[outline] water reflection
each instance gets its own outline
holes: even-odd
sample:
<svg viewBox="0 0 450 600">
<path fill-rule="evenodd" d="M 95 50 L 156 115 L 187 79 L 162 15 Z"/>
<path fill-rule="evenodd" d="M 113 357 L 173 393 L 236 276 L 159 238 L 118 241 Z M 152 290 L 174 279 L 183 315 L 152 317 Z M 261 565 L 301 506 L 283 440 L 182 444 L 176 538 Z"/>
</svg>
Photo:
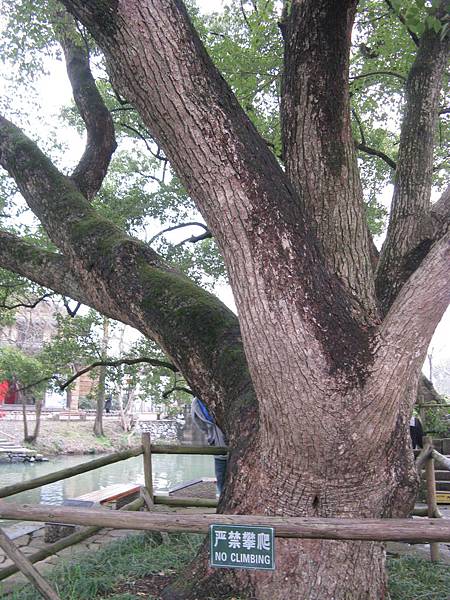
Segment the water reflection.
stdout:
<svg viewBox="0 0 450 600">
<path fill-rule="evenodd" d="M 17 503 L 30 503 L 61 504 L 64 499 L 73 498 L 92 491 L 100 489 L 115 483 L 133 483 L 140 484 L 144 483 L 143 462 L 142 457 L 136 457 L 120 462 L 33 490 L 23 492 L 4 500 Z M 202 477 L 214 477 L 213 457 L 209 456 L 181 455 L 153 455 L 153 474 L 154 490 L 159 491 L 167 491 L 173 486 L 183 482 Z M 40 463 L 22 463 L 0 464 L 0 487 L 26 481 L 39 476 L 91 460 L 93 457 L 79 456 L 55 457 L 48 462 Z"/>
</svg>

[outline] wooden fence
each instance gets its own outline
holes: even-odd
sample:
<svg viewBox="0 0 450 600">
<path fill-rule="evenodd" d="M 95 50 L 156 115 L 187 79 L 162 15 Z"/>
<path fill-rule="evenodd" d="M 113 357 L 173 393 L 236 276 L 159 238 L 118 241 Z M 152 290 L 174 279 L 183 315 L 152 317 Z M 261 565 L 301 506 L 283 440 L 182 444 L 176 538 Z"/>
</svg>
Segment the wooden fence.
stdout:
<svg viewBox="0 0 450 600">
<path fill-rule="evenodd" d="M 450 470 L 450 461 L 434 450 L 430 439 L 426 439 L 426 444 L 416 461 L 418 473 L 425 467 L 427 486 L 427 518 L 418 520 L 404 519 L 332 519 L 246 515 L 159 513 L 150 512 L 154 504 L 181 506 L 213 507 L 217 505 L 217 500 L 194 498 L 173 498 L 154 494 L 152 480 L 152 454 L 170 454 L 217 455 L 227 453 L 227 448 L 156 445 L 151 444 L 150 434 L 146 433 L 142 435 L 142 444 L 136 448 L 116 453 L 21 483 L 0 488 L 0 498 L 4 498 L 133 457 L 143 454 L 145 484 L 141 489 L 141 497 L 125 506 L 118 512 L 96 508 L 92 509 L 43 505 L 16 505 L 0 500 L 0 518 L 84 526 L 87 528 L 73 534 L 28 557 L 23 555 L 0 528 L 0 546 L 16 565 L 0 570 L 0 580 L 5 578 L 20 570 L 25 574 L 46 600 L 60 600 L 58 596 L 36 569 L 33 564 L 92 535 L 104 527 L 116 529 L 131 529 L 147 531 L 207 533 L 211 524 L 267 526 L 274 527 L 276 537 L 342 540 L 429 542 L 431 547 L 431 560 L 439 560 L 439 542 L 450 542 L 450 521 L 440 520 L 441 515 L 436 502 L 436 492 L 434 476 L 434 461 Z M 133 514 L 145 505 L 149 512 Z"/>
</svg>

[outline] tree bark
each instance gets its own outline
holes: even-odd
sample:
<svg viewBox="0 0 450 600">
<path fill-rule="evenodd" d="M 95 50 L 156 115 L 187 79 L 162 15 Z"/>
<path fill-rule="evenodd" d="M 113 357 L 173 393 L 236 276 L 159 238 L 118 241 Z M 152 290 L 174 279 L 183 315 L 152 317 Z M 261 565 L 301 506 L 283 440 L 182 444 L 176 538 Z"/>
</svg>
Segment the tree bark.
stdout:
<svg viewBox="0 0 450 600">
<path fill-rule="evenodd" d="M 100 437 L 104 436 L 103 423 L 103 417 L 105 398 L 105 387 L 106 371 L 106 367 L 103 366 L 99 368 L 99 375 L 98 382 L 96 388 L 96 413 L 93 431 L 96 436 Z"/>
<path fill-rule="evenodd" d="M 41 415 L 43 400 L 42 398 L 37 398 L 35 404 L 35 423 L 33 431 L 33 434 L 25 437 L 25 441 L 31 443 L 35 443 L 37 440 L 39 435 L 41 422 Z"/>
<path fill-rule="evenodd" d="M 402 125 L 393 197 L 388 230 L 377 267 L 376 284 L 377 293 L 383 312 L 387 311 L 401 288 L 429 251 L 435 239 L 433 216 L 430 210 L 430 200 L 432 181 L 434 142 L 439 111 L 440 91 L 449 53 L 450 44 L 448 35 L 441 39 L 442 35 L 428 28 L 422 37 L 416 57 L 408 76 L 405 90 L 406 96 L 406 109 Z M 442 0 L 440 11 L 449 6 L 448 0 Z"/>
<path fill-rule="evenodd" d="M 96 388 L 96 415 L 94 425 L 94 434 L 98 437 L 104 436 L 103 421 L 105 398 L 106 366 L 99 366 L 99 376 Z M 106 361 L 109 342 L 109 321 L 105 316 L 103 319 L 103 333 L 101 343 L 101 360 Z"/>
<path fill-rule="evenodd" d="M 350 105 L 348 83 L 349 55 L 352 28 L 356 10 L 357 0 L 321 3 L 314 0 L 294 0 L 284 24 L 285 53 L 282 92 L 282 129 L 286 172 L 298 191 L 299 199 L 318 238 L 329 268 L 336 273 L 349 291 L 357 310 L 372 316 L 377 314 L 369 248 L 371 243 L 363 206 L 363 193 L 358 171 L 350 118 Z"/>
</svg>

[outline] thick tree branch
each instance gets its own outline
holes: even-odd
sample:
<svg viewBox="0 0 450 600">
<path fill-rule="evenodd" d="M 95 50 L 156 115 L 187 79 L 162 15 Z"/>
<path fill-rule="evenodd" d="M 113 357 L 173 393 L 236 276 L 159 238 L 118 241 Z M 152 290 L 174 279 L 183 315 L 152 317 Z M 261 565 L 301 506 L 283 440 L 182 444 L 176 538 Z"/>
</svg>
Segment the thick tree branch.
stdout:
<svg viewBox="0 0 450 600">
<path fill-rule="evenodd" d="M 385 369 L 409 369 L 408 361 L 414 360 L 418 375 L 423 364 L 428 346 L 432 336 L 450 301 L 450 278 L 448 274 L 448 267 L 450 259 L 450 231 L 435 242 L 425 258 L 402 288 L 384 320 L 380 330 L 383 345 L 391 356 L 386 358 Z M 411 358 L 411 348 L 417 349 Z M 397 340 L 402 340 L 400 345 Z"/>
<path fill-rule="evenodd" d="M 182 372 L 196 393 L 200 393 L 222 424 L 227 427 L 224 417 L 225 405 L 229 408 L 228 415 L 232 423 L 234 410 L 242 410 L 242 393 L 246 389 L 244 405 L 250 411 L 255 410 L 254 397 L 240 336 L 239 324 L 234 314 L 212 295 L 204 291 L 163 261 L 149 246 L 128 236 L 106 219 L 98 215 L 69 178 L 62 175 L 34 144 L 17 127 L 0 117 L 0 162 L 15 179 L 24 197 L 45 228 L 50 237 L 65 253 L 65 257 L 39 253 L 27 245 L 25 249 L 34 265 L 49 255 L 50 263 L 61 261 L 56 275 L 44 278 L 28 266 L 22 267 L 23 254 L 11 255 L 11 246 L 4 244 L 4 266 L 74 299 L 94 307 L 105 315 L 131 325 L 156 342 Z M 223 370 L 220 363 L 231 361 L 235 365 L 232 381 L 227 370 Z M 66 278 L 80 282 L 82 287 L 69 292 Z M 231 358 L 228 353 L 231 346 L 235 349 Z M 4 241 L 8 240 L 8 234 L 3 234 Z M 22 249 L 23 242 L 15 240 Z M 177 317 L 174 325 L 174 313 Z"/>
<path fill-rule="evenodd" d="M 44 250 L 33 245 L 10 233 L 0 230 L 0 267 L 16 273 L 43 287 L 48 288 L 61 295 L 69 297 L 77 302 L 93 308 L 111 318 L 133 326 L 133 321 L 129 319 L 127 312 L 114 310 L 107 298 L 90 294 L 81 288 L 79 277 L 65 256 Z"/>
<path fill-rule="evenodd" d="M 60 389 L 63 390 L 73 383 L 76 379 L 96 368 L 101 366 L 112 367 L 118 367 L 124 365 L 132 365 L 144 363 L 153 366 L 168 369 L 174 372 L 178 372 L 178 369 L 171 363 L 146 357 L 140 357 L 135 359 L 105 360 L 97 361 L 76 372 L 75 374 L 63 383 L 60 384 Z"/>
<path fill-rule="evenodd" d="M 285 313 L 279 321 L 278 335 L 292 326 L 292 313 L 298 315 L 299 351 L 306 346 L 302 337 L 320 339 L 315 358 L 323 366 L 323 352 L 333 364 L 349 365 L 354 357 L 349 356 L 357 346 L 348 337 L 367 335 L 367 325 L 376 310 L 373 294 L 366 289 L 367 280 L 372 280 L 372 271 L 367 252 L 351 251 L 348 255 L 355 284 L 345 290 L 332 271 L 326 266 L 303 206 L 281 167 L 238 103 L 230 88 L 216 70 L 192 26 L 184 6 L 177 0 L 153 0 L 106 3 L 100 15 L 97 1 L 63 0 L 64 5 L 87 26 L 105 53 L 113 86 L 135 106 L 153 138 L 159 143 L 201 211 L 224 256 L 238 307 L 255 307 L 263 303 L 282 305 Z M 250 321 L 242 323 L 246 330 L 246 339 L 252 339 L 252 345 L 276 348 L 278 341 L 268 341 L 266 328 L 261 326 L 257 331 Z M 362 238 L 368 246 L 367 232 L 358 231 L 347 246 Z M 355 211 L 354 217 L 365 225 L 361 196 L 361 212 Z M 341 148 L 341 142 L 333 135 L 332 147 Z M 324 297 L 330 305 L 322 310 Z M 330 58 L 336 64 L 334 47 Z M 333 121 L 340 132 L 341 126 L 334 117 Z M 349 139 L 353 158 L 354 154 L 353 140 Z M 277 267 L 285 257 L 282 271 Z M 363 288 L 362 302 L 357 291 Z M 343 319 L 334 316 L 338 309 Z M 331 334 L 337 344 L 330 344 Z M 367 303 L 374 309 L 365 311 Z M 355 259 L 359 268 L 353 268 Z M 333 115 L 339 111 L 335 105 Z"/>
<path fill-rule="evenodd" d="M 450 184 L 449 184 L 439 199 L 431 208 L 431 238 L 434 240 L 438 240 L 450 230 Z"/>
<path fill-rule="evenodd" d="M 73 90 L 74 100 L 86 127 L 87 139 L 85 151 L 71 177 L 86 198 L 92 199 L 100 188 L 107 171 L 112 156 L 117 146 L 112 118 L 98 90 L 90 69 L 88 51 L 83 41 L 78 41 L 79 37 L 73 19 L 70 15 L 66 14 L 62 17 L 64 25 L 58 28 L 61 46 L 64 52 L 68 76 Z"/>
<path fill-rule="evenodd" d="M 78 281 L 71 269 L 68 261 L 64 256 L 41 249 L 8 232 L 0 231 L 0 266 L 18 274 L 34 282 L 59 294 L 68 296 L 85 304 L 90 304 L 85 294 L 81 289 Z"/>
<path fill-rule="evenodd" d="M 409 74 L 405 90 L 406 94 L 406 108 L 401 133 L 390 218 L 386 239 L 381 252 L 377 273 L 376 289 L 383 311 L 387 311 L 412 271 L 426 254 L 433 238 L 433 227 L 430 215 L 430 198 L 432 181 L 434 140 L 438 118 L 440 94 L 443 76 L 447 62 L 449 47 L 448 36 L 442 41 L 440 35 L 428 29 L 422 37 L 420 46 Z"/>
<path fill-rule="evenodd" d="M 450 223 L 450 183 L 442 194 L 438 201 L 432 205 L 431 209 L 432 215 L 438 218 L 446 219 L 447 223 Z"/>
<path fill-rule="evenodd" d="M 290 5 L 289 17 L 285 16 L 285 65 L 282 89 L 282 130 L 286 172 L 299 192 L 308 216 L 317 234 L 330 269 L 337 273 L 358 303 L 370 314 L 376 314 L 372 269 L 369 258 L 370 239 L 364 212 L 362 187 L 360 183 L 351 128 L 348 76 L 351 35 L 357 2 L 350 0 L 341 3 L 294 0 Z M 346 216 L 350 210 L 352 214 L 351 220 Z"/>
</svg>

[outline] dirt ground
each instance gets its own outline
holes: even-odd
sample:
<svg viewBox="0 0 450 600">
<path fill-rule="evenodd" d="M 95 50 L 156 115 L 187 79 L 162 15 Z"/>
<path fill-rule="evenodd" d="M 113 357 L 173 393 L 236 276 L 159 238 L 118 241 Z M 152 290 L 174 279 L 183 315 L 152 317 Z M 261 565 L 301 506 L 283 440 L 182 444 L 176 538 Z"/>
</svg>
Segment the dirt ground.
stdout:
<svg viewBox="0 0 450 600">
<path fill-rule="evenodd" d="M 114 596 L 121 594 L 132 594 L 139 597 L 150 598 L 157 600 L 161 598 L 160 594 L 164 588 L 168 586 L 173 578 L 173 575 L 154 574 L 156 575 L 150 575 L 144 578 L 133 581 L 126 582 L 118 586 L 114 592 Z M 105 597 L 107 600 L 108 596 Z"/>
<path fill-rule="evenodd" d="M 38 440 L 34 445 L 27 444 L 28 447 L 32 448 L 45 455 L 76 454 L 92 454 L 110 452 L 127 448 L 138 443 L 138 436 L 125 433 L 120 426 L 118 420 L 110 417 L 104 417 L 104 427 L 105 437 L 97 438 L 93 433 L 94 420 L 82 421 L 62 421 L 42 420 Z M 15 438 L 18 443 L 23 444 L 23 424 L 21 420 L 2 420 L 0 422 L 0 436 L 4 433 Z M 34 426 L 34 421 L 30 421 L 29 425 L 30 431 Z"/>
</svg>

